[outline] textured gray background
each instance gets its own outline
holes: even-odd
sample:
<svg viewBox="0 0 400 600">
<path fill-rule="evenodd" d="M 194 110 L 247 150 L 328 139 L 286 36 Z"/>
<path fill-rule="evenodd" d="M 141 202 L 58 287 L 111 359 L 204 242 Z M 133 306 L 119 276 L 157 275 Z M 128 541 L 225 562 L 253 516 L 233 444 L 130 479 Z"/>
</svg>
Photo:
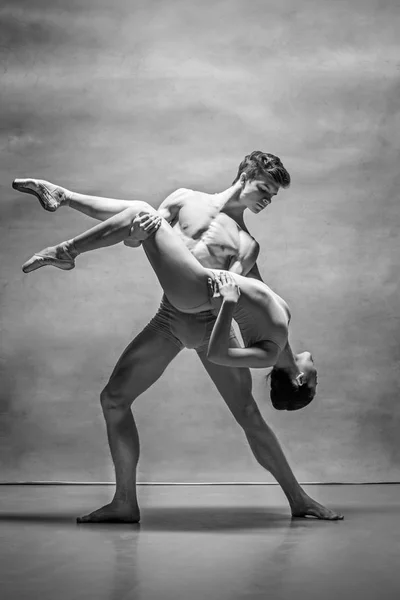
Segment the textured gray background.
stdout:
<svg viewBox="0 0 400 600">
<path fill-rule="evenodd" d="M 261 371 L 254 371 L 254 393 L 269 423 L 275 428 L 301 480 L 399 480 L 399 428 L 398 199 L 399 127 L 399 12 L 393 0 L 340 1 L 182 0 L 116 0 L 112 3 L 97 0 L 1 2 L 1 268 L 1 479 L 6 480 L 111 480 L 113 476 L 98 395 L 122 349 L 154 313 L 161 293 L 142 252 L 119 246 L 81 257 L 76 270 L 69 273 L 47 268 L 26 277 L 19 266 L 36 250 L 86 229 L 93 221 L 70 210 L 46 214 L 33 197 L 15 193 L 10 186 L 14 176 L 41 176 L 79 191 L 147 200 L 155 206 L 173 189 L 182 185 L 215 192 L 230 184 L 244 155 L 255 148 L 280 154 L 294 181 L 261 216 L 248 215 L 247 223 L 262 245 L 259 267 L 266 281 L 290 302 L 293 314 L 292 340 L 295 350 L 311 349 L 319 370 L 318 399 L 304 411 L 285 415 L 272 410 Z M 192 351 L 183 352 L 156 386 L 137 401 L 135 409 L 142 437 L 141 481 L 271 481 L 255 463 L 241 433 Z"/>
</svg>

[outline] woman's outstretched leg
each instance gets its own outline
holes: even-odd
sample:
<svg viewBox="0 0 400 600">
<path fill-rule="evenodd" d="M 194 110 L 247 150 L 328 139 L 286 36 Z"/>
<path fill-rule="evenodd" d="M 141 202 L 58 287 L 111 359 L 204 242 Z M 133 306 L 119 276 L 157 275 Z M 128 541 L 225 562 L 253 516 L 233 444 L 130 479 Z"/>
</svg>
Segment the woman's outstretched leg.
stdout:
<svg viewBox="0 0 400 600">
<path fill-rule="evenodd" d="M 133 200 L 126 200 L 95 196 L 77 193 L 68 189 L 45 180 L 31 179 L 15 179 L 12 185 L 15 190 L 36 196 L 44 209 L 54 213 L 61 206 L 67 206 L 98 220 L 103 221 L 121 212 L 132 205 Z"/>
<path fill-rule="evenodd" d="M 149 237 L 147 232 L 142 230 L 139 224 L 140 219 L 147 219 L 149 214 L 157 216 L 157 211 L 146 202 L 134 201 L 127 209 L 70 240 L 61 243 L 56 246 L 46 248 L 35 255 L 24 264 L 22 268 L 25 273 L 50 265 L 66 270 L 74 269 L 75 263 L 75 258 L 80 254 L 116 244 L 128 238 L 138 239 L 138 244 L 142 241 L 147 256 L 164 291 L 172 304 L 182 310 L 190 312 L 211 308 L 209 293 L 208 282 L 211 272 L 203 267 L 191 253 L 183 242 L 166 221 L 162 219 L 159 227 L 154 234 Z"/>
<path fill-rule="evenodd" d="M 26 273 L 33 271 L 44 266 L 55 266 L 64 270 L 69 270 L 74 268 L 75 264 L 75 258 L 80 254 L 93 250 L 117 244 L 130 236 L 133 221 L 142 212 L 156 212 L 151 206 L 143 202 L 138 201 L 130 203 L 130 207 L 72 239 L 61 243 L 55 246 L 48 247 L 37 253 L 23 265 L 22 270 Z"/>
</svg>

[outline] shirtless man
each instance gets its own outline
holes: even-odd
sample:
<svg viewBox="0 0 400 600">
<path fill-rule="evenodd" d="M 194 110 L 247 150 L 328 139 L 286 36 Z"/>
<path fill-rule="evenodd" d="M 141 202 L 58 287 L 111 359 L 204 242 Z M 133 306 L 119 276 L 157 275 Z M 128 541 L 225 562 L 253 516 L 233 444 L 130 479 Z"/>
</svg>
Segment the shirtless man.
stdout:
<svg viewBox="0 0 400 600">
<path fill-rule="evenodd" d="M 78 519 L 78 523 L 126 521 L 138 523 L 140 516 L 136 493 L 136 469 L 139 457 L 139 438 L 131 407 L 133 400 L 154 384 L 170 363 L 184 347 L 195 349 L 201 361 L 236 420 L 243 430 L 256 460 L 276 478 L 287 498 L 294 517 L 314 516 L 320 519 L 335 520 L 343 517 L 313 500 L 302 490 L 293 473 L 274 434 L 262 417 L 253 397 L 250 369 L 221 366 L 207 360 L 208 343 L 216 315 L 210 311 L 194 314 L 181 313 L 163 297 L 159 311 L 146 327 L 128 346 L 119 360 L 101 396 L 101 403 L 106 423 L 108 438 L 116 475 L 116 491 L 111 503 Z M 239 274 L 261 278 L 256 263 L 259 247 L 256 241 L 249 235 L 243 219 L 245 208 L 257 214 L 266 207 L 281 188 L 290 185 L 290 177 L 277 156 L 254 151 L 241 162 L 235 182 L 226 190 L 214 195 L 183 189 L 177 190 L 160 205 L 158 211 L 174 228 L 197 259 L 206 267 L 226 269 Z M 81 195 L 52 184 L 35 180 L 15 180 L 13 188 L 35 194 L 47 210 L 55 210 L 61 205 L 67 205 L 97 219 L 104 221 L 128 208 L 131 201 Z M 238 313 L 235 317 L 246 342 L 246 324 Z M 138 246 L 141 242 L 132 235 L 125 240 L 126 245 Z M 240 345 L 232 330 L 231 347 Z M 110 225 L 110 244 L 114 234 Z M 293 354 L 288 344 L 286 353 Z M 70 264 L 61 268 L 72 268 Z"/>
</svg>

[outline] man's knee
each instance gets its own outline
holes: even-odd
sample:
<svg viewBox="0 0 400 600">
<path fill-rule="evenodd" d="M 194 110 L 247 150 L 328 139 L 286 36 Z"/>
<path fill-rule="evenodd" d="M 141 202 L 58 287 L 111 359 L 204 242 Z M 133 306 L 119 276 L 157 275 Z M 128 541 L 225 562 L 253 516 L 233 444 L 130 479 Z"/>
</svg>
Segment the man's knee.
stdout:
<svg viewBox="0 0 400 600">
<path fill-rule="evenodd" d="M 135 397 L 134 395 L 130 394 L 129 395 L 124 391 L 120 389 L 113 388 L 109 383 L 103 390 L 100 395 L 100 401 L 102 409 L 104 414 L 111 413 L 117 411 L 123 411 L 129 409 Z"/>
<path fill-rule="evenodd" d="M 261 414 L 253 397 L 251 395 L 246 398 L 241 397 L 240 402 L 236 406 L 233 414 L 236 420 L 241 427 L 246 431 L 259 427 L 263 420 Z"/>
</svg>

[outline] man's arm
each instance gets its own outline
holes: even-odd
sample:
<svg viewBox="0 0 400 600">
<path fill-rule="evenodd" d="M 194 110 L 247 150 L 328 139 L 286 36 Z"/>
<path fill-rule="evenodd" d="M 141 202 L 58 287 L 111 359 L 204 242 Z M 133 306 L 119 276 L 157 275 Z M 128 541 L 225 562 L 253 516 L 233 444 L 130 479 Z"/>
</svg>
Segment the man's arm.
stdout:
<svg viewBox="0 0 400 600">
<path fill-rule="evenodd" d="M 160 205 L 157 210 L 160 216 L 163 218 L 172 226 L 176 223 L 179 215 L 179 212 L 182 207 L 184 199 L 187 195 L 190 190 L 183 188 L 179 188 L 179 189 L 170 194 Z"/>
<path fill-rule="evenodd" d="M 259 245 L 249 234 L 242 230 L 239 230 L 239 249 L 237 255 L 233 257 L 229 266 L 228 270 L 234 273 L 244 276 L 248 275 L 256 266 L 256 261 L 258 257 L 260 249 Z"/>
<path fill-rule="evenodd" d="M 252 268 L 248 271 L 247 276 L 248 277 L 256 279 L 263 282 L 263 280 L 258 268 L 258 265 L 255 263 Z"/>
<path fill-rule="evenodd" d="M 172 226 L 175 224 L 178 218 L 180 210 L 182 206 L 184 198 L 190 190 L 184 188 L 180 188 L 172 193 L 162 202 L 157 210 L 158 214 L 168 222 Z M 136 248 L 142 245 L 142 241 L 129 237 L 124 241 L 124 245 Z M 139 223 L 140 219 L 138 219 Z"/>
<path fill-rule="evenodd" d="M 246 276 L 252 278 L 258 279 L 259 281 L 263 281 L 262 277 L 260 273 L 257 265 L 255 261 L 252 267 L 248 270 Z M 241 228 L 243 232 L 248 234 L 250 236 L 254 243 L 256 243 L 258 247 L 258 253 L 260 248 L 258 243 L 251 237 L 249 232 L 245 223 L 243 219 L 238 221 L 238 224 Z M 239 273 L 237 274 L 241 274 L 243 273 Z"/>
</svg>

